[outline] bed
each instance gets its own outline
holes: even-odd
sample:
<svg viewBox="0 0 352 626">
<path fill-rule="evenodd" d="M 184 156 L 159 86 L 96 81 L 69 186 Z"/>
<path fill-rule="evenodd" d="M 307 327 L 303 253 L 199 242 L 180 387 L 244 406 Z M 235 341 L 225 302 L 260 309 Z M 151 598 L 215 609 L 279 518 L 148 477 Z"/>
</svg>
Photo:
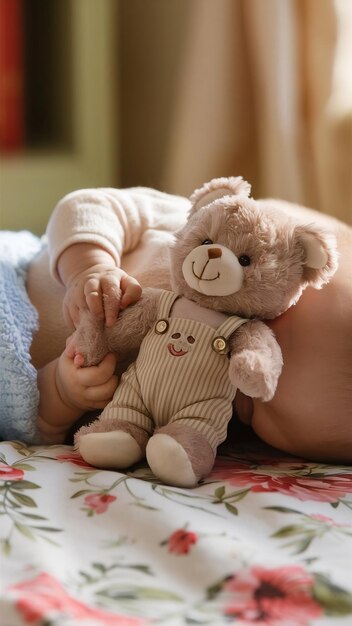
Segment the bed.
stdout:
<svg viewBox="0 0 352 626">
<path fill-rule="evenodd" d="M 0 442 L 0 515 L 1 565 L 0 626 L 72 626 L 78 624 L 85 626 L 195 625 L 318 626 L 346 626 L 352 624 L 352 467 L 317 464 L 280 454 L 248 435 L 235 446 L 225 445 L 221 448 L 213 472 L 203 483 L 191 490 L 171 487 L 158 483 L 143 463 L 125 474 L 97 469 L 87 465 L 70 446 L 27 446 L 17 441 Z"/>
</svg>

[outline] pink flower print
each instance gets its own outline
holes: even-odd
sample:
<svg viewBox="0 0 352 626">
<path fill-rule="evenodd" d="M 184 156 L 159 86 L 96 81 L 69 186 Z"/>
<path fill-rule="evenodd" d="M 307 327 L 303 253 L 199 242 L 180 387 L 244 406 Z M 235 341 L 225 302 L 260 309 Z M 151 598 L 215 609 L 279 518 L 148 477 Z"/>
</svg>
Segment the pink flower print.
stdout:
<svg viewBox="0 0 352 626">
<path fill-rule="evenodd" d="M 138 618 L 122 616 L 91 607 L 70 596 L 57 580 L 47 573 L 41 573 L 36 578 L 11 586 L 8 591 L 14 592 L 17 597 L 15 606 L 25 622 L 34 626 L 53 620 L 56 624 L 56 618 L 63 616 L 65 620 L 86 621 L 101 626 L 143 626 L 147 621 Z"/>
<path fill-rule="evenodd" d="M 211 480 L 226 480 L 229 484 L 239 487 L 246 487 L 253 492 L 277 492 L 294 497 L 302 501 L 335 502 L 352 491 L 352 485 L 351 474 L 340 473 L 335 475 L 329 475 L 323 476 L 321 471 L 314 473 L 314 469 L 309 473 L 304 469 L 299 468 L 289 470 L 285 467 L 262 466 L 257 469 L 253 469 L 244 463 L 233 463 L 226 467 L 219 466 L 214 468 L 211 474 Z"/>
<path fill-rule="evenodd" d="M 0 480 L 5 481 L 19 481 L 23 479 L 24 475 L 24 474 L 23 470 L 12 467 L 1 463 L 0 466 Z"/>
<path fill-rule="evenodd" d="M 337 522 L 333 519 L 327 516 L 320 514 L 312 514 L 308 516 L 312 520 L 324 525 L 328 526 L 332 528 L 339 529 L 339 528 L 350 529 L 352 528 L 352 524 L 343 523 L 339 523 Z"/>
<path fill-rule="evenodd" d="M 311 514 L 309 517 L 314 520 L 320 521 L 324 523 L 333 524 L 335 523 L 333 519 L 327 516 L 320 514 Z"/>
<path fill-rule="evenodd" d="M 324 611 L 312 596 L 313 578 L 300 566 L 288 566 L 271 569 L 255 566 L 248 570 L 244 570 L 227 581 L 224 588 L 228 600 L 224 611 L 226 616 L 235 618 L 236 626 L 249 626 L 253 624 L 257 626 L 308 626 L 312 620 L 321 616 Z"/>
<path fill-rule="evenodd" d="M 196 543 L 198 538 L 196 534 L 193 532 L 186 531 L 185 529 L 179 529 L 172 534 L 167 541 L 168 548 L 169 552 L 178 555 L 184 555 L 189 553 L 191 547 Z"/>
<path fill-rule="evenodd" d="M 101 514 L 107 511 L 109 504 L 116 500 L 116 496 L 110 495 L 108 494 L 95 493 L 88 495 L 84 498 L 84 502 L 91 512 L 94 512 L 98 514 Z"/>
<path fill-rule="evenodd" d="M 70 462 L 81 467 L 92 468 L 92 466 L 85 461 L 79 454 L 75 453 L 70 453 L 72 454 L 67 454 L 59 455 L 56 460 Z"/>
</svg>

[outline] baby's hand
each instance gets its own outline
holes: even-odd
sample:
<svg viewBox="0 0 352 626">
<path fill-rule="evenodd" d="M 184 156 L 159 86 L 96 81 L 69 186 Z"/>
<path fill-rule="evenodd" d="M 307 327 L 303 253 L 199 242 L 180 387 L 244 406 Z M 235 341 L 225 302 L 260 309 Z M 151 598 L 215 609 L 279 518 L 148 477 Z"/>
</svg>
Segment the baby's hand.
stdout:
<svg viewBox="0 0 352 626">
<path fill-rule="evenodd" d="M 67 343 L 66 349 L 59 358 L 56 373 L 56 385 L 60 396 L 65 405 L 71 408 L 77 408 L 85 411 L 104 408 L 112 398 L 118 384 L 118 377 L 114 374 L 116 365 L 116 358 L 114 354 L 110 353 L 96 366 L 87 367 L 83 368 L 79 367 L 79 354 L 74 359 L 74 344 L 71 337 Z"/>
<path fill-rule="evenodd" d="M 80 320 L 81 312 L 88 309 L 92 315 L 99 319 L 104 319 L 107 327 L 112 326 L 116 321 L 120 309 L 125 308 L 139 299 L 142 291 L 138 281 L 119 268 L 99 266 L 98 268 L 91 268 L 78 274 L 68 283 L 63 302 L 63 309 L 65 320 L 71 329 L 76 328 Z"/>
</svg>

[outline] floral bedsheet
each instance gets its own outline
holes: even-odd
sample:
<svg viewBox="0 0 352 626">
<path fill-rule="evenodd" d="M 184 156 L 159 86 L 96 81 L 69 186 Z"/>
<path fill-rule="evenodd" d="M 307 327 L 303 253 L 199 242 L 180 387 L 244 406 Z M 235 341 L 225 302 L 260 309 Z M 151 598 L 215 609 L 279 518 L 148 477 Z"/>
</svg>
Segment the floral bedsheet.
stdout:
<svg viewBox="0 0 352 626">
<path fill-rule="evenodd" d="M 87 465 L 69 446 L 27 447 L 18 442 L 1 442 L 0 450 L 0 626 L 123 626 L 162 625 L 315 626 L 346 626 L 352 623 L 352 467 L 312 464 L 293 457 L 283 457 L 263 446 L 222 450 L 212 473 L 204 483 L 192 490 L 169 487 L 155 481 L 147 467 L 142 465 L 125 474 L 95 469 Z"/>
</svg>

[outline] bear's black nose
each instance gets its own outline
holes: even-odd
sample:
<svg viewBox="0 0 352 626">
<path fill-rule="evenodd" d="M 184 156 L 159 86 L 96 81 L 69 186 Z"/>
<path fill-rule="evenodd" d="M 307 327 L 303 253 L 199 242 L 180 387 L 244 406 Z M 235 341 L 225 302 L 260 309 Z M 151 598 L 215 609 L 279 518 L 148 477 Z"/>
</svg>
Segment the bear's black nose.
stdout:
<svg viewBox="0 0 352 626">
<path fill-rule="evenodd" d="M 208 251 L 208 258 L 211 259 L 219 258 L 222 256 L 222 252 L 220 248 L 210 248 Z"/>
</svg>

